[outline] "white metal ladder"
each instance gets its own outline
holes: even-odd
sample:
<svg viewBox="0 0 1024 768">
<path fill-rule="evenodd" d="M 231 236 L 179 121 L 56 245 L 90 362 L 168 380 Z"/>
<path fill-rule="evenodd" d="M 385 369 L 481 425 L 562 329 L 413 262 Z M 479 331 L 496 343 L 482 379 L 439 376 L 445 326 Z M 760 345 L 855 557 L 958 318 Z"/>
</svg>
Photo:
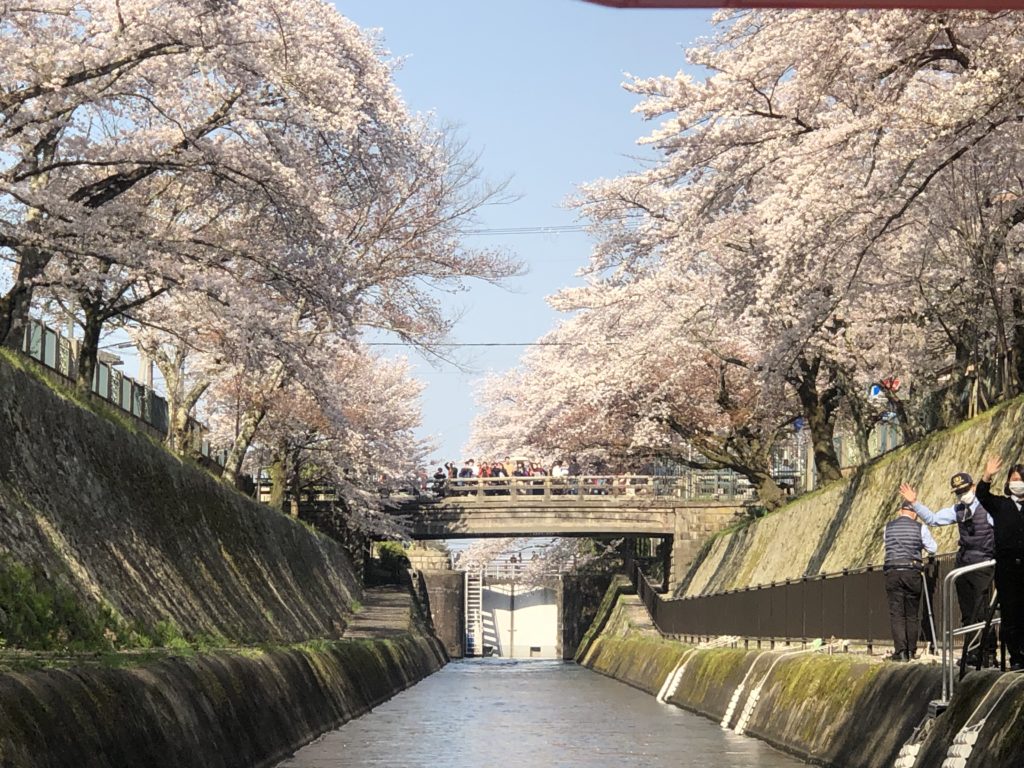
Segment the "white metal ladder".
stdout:
<svg viewBox="0 0 1024 768">
<path fill-rule="evenodd" d="M 465 647 L 464 652 L 466 657 L 483 655 L 482 575 L 481 571 L 465 571 L 464 582 L 465 608 Z"/>
</svg>

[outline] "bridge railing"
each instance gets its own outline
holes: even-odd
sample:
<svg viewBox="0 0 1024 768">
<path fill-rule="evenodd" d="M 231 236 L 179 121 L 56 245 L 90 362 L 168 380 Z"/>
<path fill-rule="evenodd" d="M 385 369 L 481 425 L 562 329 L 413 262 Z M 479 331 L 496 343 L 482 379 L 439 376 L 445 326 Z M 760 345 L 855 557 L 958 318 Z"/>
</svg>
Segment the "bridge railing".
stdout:
<svg viewBox="0 0 1024 768">
<path fill-rule="evenodd" d="M 891 645 L 891 632 L 883 568 L 881 564 L 706 595 L 680 598 L 666 598 L 638 567 L 633 569 L 632 576 L 636 588 L 660 633 L 693 641 L 722 636 L 733 636 L 771 643 L 839 639 L 865 643 L 869 649 L 875 644 Z M 955 553 L 938 555 L 929 566 L 929 581 L 932 590 L 955 565 Z M 921 646 L 928 645 L 932 625 L 922 598 Z M 932 596 L 931 602 L 935 629 L 942 626 L 942 604 Z"/>
<path fill-rule="evenodd" d="M 556 477 L 547 476 L 479 478 L 451 478 L 433 486 L 435 495 L 445 497 L 458 497 L 465 501 L 484 500 L 499 501 L 513 497 L 520 501 L 532 499 L 556 501 L 601 501 L 613 497 L 641 497 L 670 498 L 692 501 L 749 501 L 755 498 L 754 488 L 743 478 L 729 471 L 705 471 L 672 476 L 612 475 L 591 475 Z"/>
</svg>

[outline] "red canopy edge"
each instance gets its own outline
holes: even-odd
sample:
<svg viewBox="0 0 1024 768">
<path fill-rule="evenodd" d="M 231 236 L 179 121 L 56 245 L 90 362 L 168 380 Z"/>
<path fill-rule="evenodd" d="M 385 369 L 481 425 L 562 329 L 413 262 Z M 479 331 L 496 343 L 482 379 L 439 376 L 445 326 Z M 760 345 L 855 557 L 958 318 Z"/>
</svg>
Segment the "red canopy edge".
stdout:
<svg viewBox="0 0 1024 768">
<path fill-rule="evenodd" d="M 975 2 L 967 0 L 726 0 L 719 2 L 704 0 L 583 0 L 588 3 L 615 8 L 808 8 L 833 9 L 929 9 L 933 10 L 958 9 L 986 10 L 991 11 L 1024 9 L 1024 0 L 979 0 Z"/>
</svg>

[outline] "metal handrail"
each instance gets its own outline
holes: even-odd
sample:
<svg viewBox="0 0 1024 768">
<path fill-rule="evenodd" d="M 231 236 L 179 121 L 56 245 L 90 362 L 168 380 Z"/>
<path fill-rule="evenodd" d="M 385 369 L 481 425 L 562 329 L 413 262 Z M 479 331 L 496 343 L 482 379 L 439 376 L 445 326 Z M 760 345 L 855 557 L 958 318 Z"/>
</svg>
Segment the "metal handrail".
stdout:
<svg viewBox="0 0 1024 768">
<path fill-rule="evenodd" d="M 708 593 L 693 595 L 688 595 L 670 599 L 678 601 L 698 600 L 708 597 L 727 594 L 742 593 L 762 590 L 790 583 L 836 579 L 884 570 L 884 564 L 876 563 L 852 568 L 846 568 L 840 571 L 821 572 L 814 574 L 807 574 L 800 576 L 794 576 L 778 581 L 767 583 L 760 582 L 756 584 Z M 953 551 L 930 556 L 925 563 L 929 566 L 936 562 L 940 563 L 953 559 L 957 553 Z"/>
<path fill-rule="evenodd" d="M 117 370 L 114 363 L 97 360 L 90 389 L 93 394 L 117 407 L 133 418 L 166 436 L 170 430 L 168 401 L 151 387 L 141 383 Z M 21 348 L 21 353 L 70 382 L 75 382 L 78 372 L 79 341 L 51 328 L 39 320 L 30 319 L 25 327 Z M 193 450 L 223 467 L 226 460 L 226 451 L 216 451 L 202 435 L 210 430 L 191 415 L 188 419 L 189 432 L 193 435 Z"/>
<path fill-rule="evenodd" d="M 435 492 L 446 497 L 456 497 L 467 501 L 481 499 L 500 502 L 503 497 L 516 497 L 518 501 L 534 498 L 567 502 L 586 500 L 594 502 L 613 497 L 631 496 L 665 498 L 670 497 L 684 500 L 751 501 L 755 496 L 755 489 L 744 479 L 734 473 L 722 471 L 710 471 L 675 475 L 582 475 L 560 476 L 541 475 L 529 476 L 448 478 L 434 485 Z"/>
<path fill-rule="evenodd" d="M 943 614 L 942 621 L 943 625 L 942 662 L 942 696 L 941 703 L 947 704 L 950 700 L 955 682 L 955 667 L 953 649 L 954 630 L 952 626 L 953 604 L 953 594 L 956 581 L 963 575 L 995 566 L 996 561 L 992 559 L 978 563 L 955 568 L 948 573 L 944 579 L 942 595 L 943 605 Z"/>
</svg>

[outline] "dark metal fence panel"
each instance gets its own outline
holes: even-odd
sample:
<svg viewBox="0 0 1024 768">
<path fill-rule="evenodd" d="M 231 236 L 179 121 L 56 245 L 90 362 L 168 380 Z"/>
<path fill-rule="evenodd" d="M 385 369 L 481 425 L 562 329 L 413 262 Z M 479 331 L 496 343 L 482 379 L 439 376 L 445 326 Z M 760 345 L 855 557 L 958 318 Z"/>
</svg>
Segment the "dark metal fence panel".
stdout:
<svg viewBox="0 0 1024 768">
<path fill-rule="evenodd" d="M 821 578 L 804 579 L 803 587 L 804 593 L 804 639 L 826 639 L 824 617 L 824 591 L 825 580 Z"/>
<path fill-rule="evenodd" d="M 751 593 L 758 605 L 758 623 L 757 628 L 758 632 L 757 637 L 771 637 L 771 601 L 768 597 L 768 591 L 771 587 L 756 587 Z"/>
<path fill-rule="evenodd" d="M 814 576 L 795 581 L 697 597 L 666 599 L 655 591 L 638 572 L 638 591 L 660 630 L 666 634 L 697 637 L 722 635 L 793 641 L 837 638 L 871 643 L 889 641 L 890 630 L 884 573 L 880 566 L 846 572 Z M 952 565 L 940 559 L 939 570 L 945 573 Z M 922 622 L 928 621 L 922 603 Z M 935 612 L 936 626 L 941 617 Z"/>
<path fill-rule="evenodd" d="M 168 406 L 166 401 L 150 391 L 148 393 L 148 407 L 149 417 L 148 421 L 157 429 L 166 434 L 169 432 L 169 427 Z"/>
<path fill-rule="evenodd" d="M 848 608 L 846 598 L 846 588 L 848 579 L 833 576 L 820 579 L 817 583 L 820 584 L 822 604 L 822 619 L 819 631 L 822 638 L 827 640 L 833 637 L 844 638 L 850 637 L 846 628 L 847 623 L 846 618 Z"/>
<path fill-rule="evenodd" d="M 766 591 L 766 598 L 769 602 L 770 606 L 769 622 L 765 636 L 772 638 L 784 638 L 787 634 L 786 622 L 788 593 L 785 584 L 773 585 Z"/>
<path fill-rule="evenodd" d="M 866 574 L 861 571 L 839 576 L 844 582 L 844 620 L 842 630 L 844 634 L 831 633 L 839 637 L 866 639 L 870 638 L 870 597 L 867 592 Z"/>
<path fill-rule="evenodd" d="M 867 640 L 874 641 L 891 639 L 891 626 L 889 617 L 888 602 L 886 595 L 884 573 L 881 568 L 868 571 L 865 575 L 863 588 L 866 592 L 867 601 L 869 612 L 869 626 Z"/>
<path fill-rule="evenodd" d="M 760 604 L 757 591 L 744 590 L 735 594 L 736 609 L 734 613 L 732 625 L 729 634 L 734 635 L 743 635 L 742 629 L 746 626 L 752 626 L 759 635 L 760 616 L 758 609 Z"/>
<path fill-rule="evenodd" d="M 803 581 L 786 582 L 787 601 L 786 606 L 786 616 L 785 620 L 786 632 L 784 637 L 791 639 L 805 639 L 806 591 Z"/>
</svg>

